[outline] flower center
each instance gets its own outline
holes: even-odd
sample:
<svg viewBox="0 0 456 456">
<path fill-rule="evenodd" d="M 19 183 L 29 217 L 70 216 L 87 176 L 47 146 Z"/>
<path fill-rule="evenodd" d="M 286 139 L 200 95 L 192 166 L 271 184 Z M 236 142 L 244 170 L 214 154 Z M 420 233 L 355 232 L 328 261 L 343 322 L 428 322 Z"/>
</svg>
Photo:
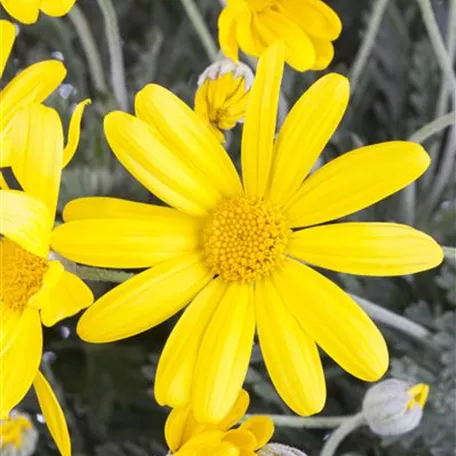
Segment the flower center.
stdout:
<svg viewBox="0 0 456 456">
<path fill-rule="evenodd" d="M 36 442 L 37 434 L 30 419 L 27 415 L 12 411 L 10 419 L 4 421 L 0 421 L 0 449 L 4 449 L 6 450 L 11 446 L 17 449 L 25 447 L 25 443 L 30 444 L 31 442 L 33 447 Z M 29 438 L 34 441 L 25 442 Z M 5 454 L 16 454 L 15 452 L 10 453 L 6 452 Z M 33 454 L 30 452 L 24 452 L 24 454 Z M 19 452 L 18 454 L 23 454 Z"/>
<path fill-rule="evenodd" d="M 42 286 L 43 278 L 48 266 L 46 260 L 28 252 L 14 242 L 6 238 L 0 239 L 0 261 L 1 265 L 0 280 L 0 300 L 2 310 L 8 310 L 16 312 L 22 312 L 26 306 L 29 300 Z"/>
<path fill-rule="evenodd" d="M 255 12 L 261 12 L 276 3 L 276 0 L 247 0 L 249 5 L 250 9 Z"/>
<path fill-rule="evenodd" d="M 203 238 L 205 255 L 208 263 L 213 272 L 228 281 L 234 281 L 251 282 L 264 276 L 271 270 L 282 256 L 286 247 L 289 231 L 286 225 L 284 216 L 269 203 L 241 197 L 234 197 L 222 201 L 211 214 L 204 230 Z"/>
</svg>

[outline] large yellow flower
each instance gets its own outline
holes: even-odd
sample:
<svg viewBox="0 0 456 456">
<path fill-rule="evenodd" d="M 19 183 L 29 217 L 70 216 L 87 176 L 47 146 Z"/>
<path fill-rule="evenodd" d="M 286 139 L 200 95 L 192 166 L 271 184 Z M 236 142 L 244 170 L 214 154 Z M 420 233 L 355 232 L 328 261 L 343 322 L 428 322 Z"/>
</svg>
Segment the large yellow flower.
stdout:
<svg viewBox="0 0 456 456">
<path fill-rule="evenodd" d="M 50 16 L 57 17 L 66 15 L 76 2 L 76 0 L 0 0 L 0 3 L 11 17 L 25 24 L 32 24 L 36 22 L 39 16 L 40 11 Z"/>
<path fill-rule="evenodd" d="M 228 57 L 237 61 L 239 47 L 247 54 L 259 57 L 268 46 L 278 39 L 284 40 L 286 46 L 286 62 L 299 72 L 311 69 L 318 70 L 326 68 L 332 60 L 334 55 L 334 48 L 332 42 L 338 38 L 342 29 L 342 24 L 337 14 L 321 0 L 227 0 L 227 4 L 220 15 L 218 24 L 219 30 L 219 40 L 222 51 Z"/>
<path fill-rule="evenodd" d="M 64 212 L 65 223 L 53 231 L 52 248 L 70 259 L 90 265 L 113 268 L 149 268 L 106 294 L 82 315 L 77 332 L 86 341 L 101 343 L 124 339 L 154 327 L 189 304 L 173 331 L 160 358 L 154 390 L 158 403 L 178 407 L 190 403 L 199 422 L 217 422 L 232 408 L 246 375 L 256 327 L 261 348 L 274 385 L 287 404 L 299 414 L 306 415 L 321 411 L 326 397 L 324 375 L 316 344 L 346 370 L 362 380 L 374 381 L 383 375 L 389 363 L 385 340 L 370 318 L 344 291 L 306 264 L 348 273 L 377 276 L 409 274 L 434 267 L 442 261 L 442 250 L 431 237 L 410 227 L 392 223 L 325 223 L 358 211 L 394 193 L 420 176 L 429 164 L 429 157 L 419 144 L 396 141 L 360 148 L 337 158 L 309 176 L 312 167 L 341 120 L 349 98 L 348 79 L 336 74 L 326 75 L 305 92 L 289 114 L 275 140 L 276 114 L 284 60 L 284 47 L 278 42 L 261 57 L 243 127 L 241 166 L 243 185 L 226 152 L 203 121 L 171 92 L 157 85 L 147 85 L 136 97 L 136 116 L 112 111 L 105 119 L 105 131 L 109 144 L 120 161 L 146 187 L 174 208 L 137 203 L 113 198 L 83 198 L 69 203 Z"/>
<path fill-rule="evenodd" d="M 213 425 L 201 424 L 195 418 L 191 405 L 186 406 L 172 410 L 166 422 L 165 429 L 165 435 L 166 441 L 171 451 L 174 456 L 255 456 L 257 451 L 266 445 L 274 433 L 274 424 L 268 416 L 257 416 L 249 418 L 235 430 L 231 428 L 244 417 L 249 405 L 249 394 L 243 389 L 232 408 L 222 420 Z"/>
<path fill-rule="evenodd" d="M 64 156 L 62 125 L 59 116 L 53 109 L 38 105 L 29 105 L 18 114 L 12 135 L 13 143 L 12 169 L 24 191 L 5 189 L 0 190 L 0 232 L 3 236 L 0 241 L 0 259 L 1 263 L 0 288 L 1 333 L 0 338 L 0 389 L 1 393 L 0 418 L 5 418 L 13 407 L 22 399 L 29 389 L 37 374 L 42 354 L 42 325 L 51 326 L 62 319 L 75 314 L 93 302 L 93 296 L 89 288 L 75 275 L 65 270 L 61 262 L 53 258 L 50 252 L 50 239 L 56 208 L 62 167 L 69 156 Z M 6 185 L 2 178 L 2 188 Z M 78 110 L 84 108 L 82 103 Z"/>
</svg>

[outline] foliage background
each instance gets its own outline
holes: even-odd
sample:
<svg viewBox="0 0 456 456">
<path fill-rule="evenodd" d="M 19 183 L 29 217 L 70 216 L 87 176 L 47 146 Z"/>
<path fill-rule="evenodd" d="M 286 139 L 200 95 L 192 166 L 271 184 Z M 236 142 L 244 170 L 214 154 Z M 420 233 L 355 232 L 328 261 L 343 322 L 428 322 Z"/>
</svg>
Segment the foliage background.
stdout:
<svg viewBox="0 0 456 456">
<path fill-rule="evenodd" d="M 155 404 L 151 390 L 157 359 L 176 318 L 139 336 L 122 342 L 104 345 L 86 345 L 75 336 L 76 317 L 45 332 L 45 367 L 63 402 L 71 430 L 75 456 L 130 456 L 165 455 L 167 451 L 163 436 L 163 427 L 168 411 Z M 456 405 L 455 354 L 456 262 L 449 259 L 438 269 L 413 276 L 390 279 L 378 279 L 331 274 L 332 278 L 350 292 L 379 304 L 422 325 L 431 332 L 427 340 L 419 340 L 394 329 L 381 325 L 391 351 L 391 375 L 410 381 L 423 381 L 431 384 L 431 394 L 421 426 L 409 435 L 397 439 L 381 440 L 364 427 L 346 440 L 339 451 L 347 456 L 447 456 L 455 453 Z M 324 162 L 360 145 L 393 139 L 404 139 L 436 117 L 443 80 L 416 2 L 411 0 L 390 0 L 371 54 L 364 68 L 343 123 L 323 154 Z M 74 26 L 74 14 L 64 19 L 41 18 L 35 26 L 22 26 L 4 80 L 34 61 L 63 57 L 68 70 L 67 81 L 48 101 L 68 119 L 75 102 L 89 96 L 94 101 L 85 116 L 83 135 L 78 153 L 64 173 L 59 210 L 71 198 L 88 195 L 110 195 L 142 201 L 157 202 L 114 159 L 103 137 L 102 118 L 106 112 L 118 108 L 110 83 L 110 64 L 103 17 L 95 0 L 77 0 L 78 10 L 85 16 L 99 52 L 105 88 L 94 85 L 79 37 Z M 210 62 L 179 0 L 114 0 L 122 39 L 130 107 L 136 91 L 152 81 L 162 84 L 191 104 L 198 76 Z M 433 235 L 444 245 L 455 245 L 455 174 L 448 173 L 447 165 L 454 169 L 456 134 L 454 127 L 429 139 L 425 144 L 434 157 L 433 167 L 411 193 L 400 194 L 356 215 L 353 219 L 407 222 Z M 328 0 L 342 18 L 345 30 L 336 44 L 336 58 L 328 70 L 348 74 L 372 16 L 374 1 Z M 352 414 L 359 410 L 367 385 L 350 377 L 325 357 L 329 399 L 322 415 Z M 252 397 L 251 413 L 290 414 L 271 386 L 259 350 L 255 347 L 246 386 Z M 275 440 L 301 449 L 311 456 L 318 454 L 329 431 L 276 427 Z M 302 74 L 287 69 L 282 90 L 290 106 L 319 74 L 311 72 Z M 41 435 L 37 453 L 44 456 L 57 454 L 42 420 L 34 396 L 29 396 L 20 406 L 34 416 Z M 215 0 L 198 0 L 197 4 L 214 38 L 220 6 Z M 432 2 L 442 35 L 447 36 L 449 0 Z M 230 154 L 238 161 L 240 131 L 238 127 L 230 137 Z M 98 296 L 114 285 L 92 283 L 93 290 Z"/>
</svg>

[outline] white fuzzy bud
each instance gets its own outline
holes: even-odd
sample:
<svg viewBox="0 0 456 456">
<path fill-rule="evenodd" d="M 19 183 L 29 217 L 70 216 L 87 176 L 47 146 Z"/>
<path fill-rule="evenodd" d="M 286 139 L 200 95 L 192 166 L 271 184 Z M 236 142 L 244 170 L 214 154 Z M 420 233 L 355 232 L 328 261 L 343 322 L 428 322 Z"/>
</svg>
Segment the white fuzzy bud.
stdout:
<svg viewBox="0 0 456 456">
<path fill-rule="evenodd" d="M 251 69 L 245 64 L 241 62 L 236 63 L 229 59 L 222 59 L 212 64 L 205 69 L 198 79 L 198 86 L 201 87 L 208 78 L 213 81 L 227 73 L 233 73 L 234 78 L 243 78 L 245 91 L 249 91 L 252 86 L 254 79 L 254 75 Z"/>
<path fill-rule="evenodd" d="M 378 383 L 369 389 L 365 396 L 363 403 L 363 415 L 368 425 L 373 432 L 379 435 L 384 436 L 399 435 L 411 431 L 419 425 L 423 414 L 423 409 L 428 395 L 429 387 L 424 384 L 419 384 L 412 387 L 405 382 L 395 379 L 389 379 Z"/>
<path fill-rule="evenodd" d="M 29 415 L 13 410 L 10 414 L 9 420 L 0 421 L 0 454 L 3 456 L 30 456 L 35 453 L 38 437 L 38 432 L 29 416 Z"/>
<path fill-rule="evenodd" d="M 299 450 L 282 444 L 271 443 L 267 445 L 257 452 L 258 456 L 306 456 L 306 454 Z"/>
</svg>

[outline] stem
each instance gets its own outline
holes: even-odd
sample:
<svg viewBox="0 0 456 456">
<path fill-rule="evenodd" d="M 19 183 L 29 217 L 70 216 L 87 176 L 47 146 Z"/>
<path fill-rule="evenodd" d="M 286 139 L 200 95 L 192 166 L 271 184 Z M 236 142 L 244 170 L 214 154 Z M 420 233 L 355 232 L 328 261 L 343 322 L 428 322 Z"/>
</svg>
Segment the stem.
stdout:
<svg viewBox="0 0 456 456">
<path fill-rule="evenodd" d="M 98 0 L 98 3 L 103 14 L 105 23 L 105 31 L 109 49 L 111 68 L 111 80 L 115 96 L 120 107 L 124 110 L 128 110 L 128 97 L 126 87 L 125 74 L 121 40 L 117 20 L 116 13 L 111 0 Z"/>
<path fill-rule="evenodd" d="M 359 81 L 361 74 L 370 55 L 382 20 L 389 0 L 377 0 L 374 6 L 371 18 L 360 48 L 355 59 L 354 63 L 349 75 L 350 85 L 353 93 Z"/>
<path fill-rule="evenodd" d="M 456 261 L 456 247 L 446 246 L 444 246 L 443 249 L 445 258 L 448 259 Z"/>
<path fill-rule="evenodd" d="M 202 17 L 200 12 L 194 2 L 194 0 L 181 0 L 182 4 L 184 7 L 189 18 L 192 23 L 199 38 L 210 60 L 214 62 L 217 58 L 218 52 L 218 47 L 215 43 L 209 31 L 207 26 Z"/>
<path fill-rule="evenodd" d="M 135 276 L 135 274 L 123 271 L 88 267 L 84 266 L 76 265 L 74 273 L 82 279 L 103 282 L 121 283 Z"/>
<path fill-rule="evenodd" d="M 382 323 L 399 330 L 419 340 L 427 340 L 431 334 L 426 328 L 402 316 L 396 314 L 365 299 L 355 295 L 351 294 L 352 298 L 375 320 Z"/>
<path fill-rule="evenodd" d="M 317 417 L 304 417 L 289 415 L 277 415 L 273 414 L 269 416 L 277 426 L 293 428 L 307 428 L 314 429 L 335 428 L 352 419 L 354 415 L 350 416 Z M 252 417 L 259 416 L 255 414 L 246 414 L 245 419 Z"/>
<path fill-rule="evenodd" d="M 439 28 L 435 18 L 430 0 L 417 0 L 419 7 L 420 7 L 424 23 L 426 27 L 440 67 L 447 80 L 451 85 L 454 91 L 456 91 L 456 77 L 453 70 L 452 63 L 447 52 L 439 30 Z"/>
<path fill-rule="evenodd" d="M 342 441 L 352 432 L 359 427 L 365 423 L 364 416 L 361 412 L 360 414 L 355 415 L 349 420 L 340 425 L 333 433 L 330 437 L 326 442 L 322 450 L 321 456 L 333 456 L 336 450 Z"/>
<path fill-rule="evenodd" d="M 448 127 L 456 124 L 456 111 L 440 117 L 425 125 L 409 137 L 408 141 L 419 143 L 423 142 L 435 134 Z"/>
<path fill-rule="evenodd" d="M 69 11 L 69 17 L 75 28 L 82 45 L 88 64 L 89 71 L 94 85 L 97 91 L 103 93 L 107 93 L 107 88 L 101 63 L 101 59 L 96 46 L 94 38 L 87 21 L 82 11 L 77 4 Z"/>
</svg>

